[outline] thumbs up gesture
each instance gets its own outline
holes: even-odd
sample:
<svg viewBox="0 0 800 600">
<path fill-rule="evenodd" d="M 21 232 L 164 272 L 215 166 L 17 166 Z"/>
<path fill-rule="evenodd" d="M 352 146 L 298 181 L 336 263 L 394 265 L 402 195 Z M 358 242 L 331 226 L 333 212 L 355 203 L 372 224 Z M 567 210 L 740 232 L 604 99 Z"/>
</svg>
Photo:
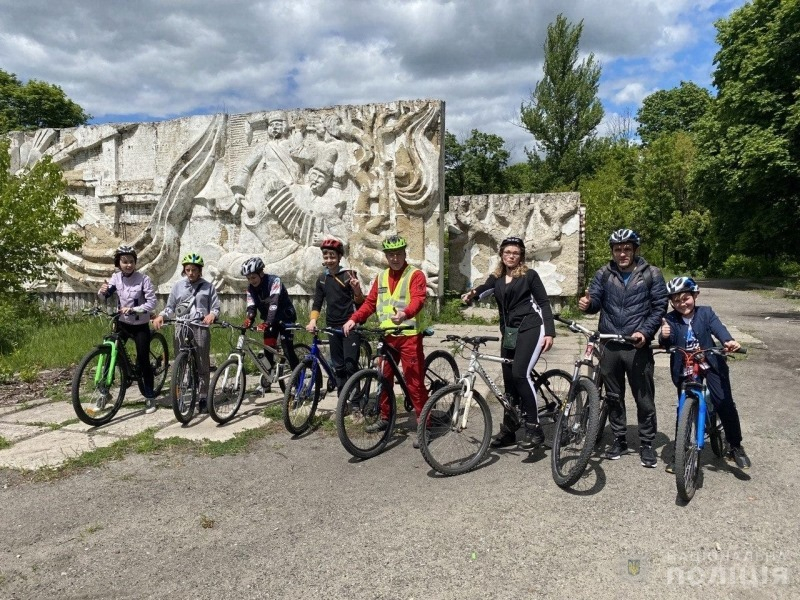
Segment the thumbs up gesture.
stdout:
<svg viewBox="0 0 800 600">
<path fill-rule="evenodd" d="M 591 300 L 588 289 L 588 287 L 585 291 L 583 296 L 578 299 L 578 307 L 581 311 L 585 311 L 589 308 Z"/>
<path fill-rule="evenodd" d="M 671 328 L 668 322 L 665 318 L 662 318 L 661 335 L 662 337 L 666 338 L 670 338 L 671 336 Z"/>
</svg>

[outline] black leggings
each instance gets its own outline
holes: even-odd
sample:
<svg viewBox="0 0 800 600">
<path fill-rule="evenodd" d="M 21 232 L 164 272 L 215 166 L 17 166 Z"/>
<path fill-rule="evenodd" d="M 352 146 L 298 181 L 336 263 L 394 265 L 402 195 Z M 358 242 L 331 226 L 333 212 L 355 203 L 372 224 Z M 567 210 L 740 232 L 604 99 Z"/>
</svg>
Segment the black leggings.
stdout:
<svg viewBox="0 0 800 600">
<path fill-rule="evenodd" d="M 538 326 L 519 332 L 515 349 L 501 348 L 501 357 L 513 359 L 513 363 L 509 365 L 503 364 L 502 368 L 504 384 L 507 393 L 516 399 L 520 404 L 525 422 L 531 424 L 538 423 L 537 399 L 533 380 L 530 375 L 542 351 L 544 340 L 544 330 L 542 326 Z M 502 430 L 515 432 L 519 425 L 514 418 L 512 413 L 505 413 Z"/>
<path fill-rule="evenodd" d="M 118 323 L 120 332 L 125 339 L 133 338 L 136 350 L 137 365 L 142 376 L 142 385 L 145 398 L 150 398 L 154 396 L 153 390 L 154 384 L 154 375 L 150 363 L 150 348 L 151 334 L 149 324 L 129 324 L 121 321 Z"/>
</svg>

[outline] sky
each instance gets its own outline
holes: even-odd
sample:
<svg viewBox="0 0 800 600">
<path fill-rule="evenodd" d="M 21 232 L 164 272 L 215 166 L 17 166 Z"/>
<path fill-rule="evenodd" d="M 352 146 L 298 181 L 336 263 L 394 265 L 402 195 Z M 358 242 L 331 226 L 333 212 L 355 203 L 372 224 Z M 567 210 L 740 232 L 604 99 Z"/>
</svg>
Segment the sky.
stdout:
<svg viewBox="0 0 800 600">
<path fill-rule="evenodd" d="M 715 22 L 746 3 L 742 0 L 275 0 L 0 0 L 0 67 L 23 81 L 35 79 L 58 85 L 93 117 L 91 123 L 161 120 L 197 114 L 243 113 L 280 108 L 310 108 L 428 98 L 446 101 L 445 128 L 463 142 L 473 129 L 503 137 L 514 163 L 525 159 L 525 148 L 533 148 L 533 137 L 519 125 L 520 109 L 541 77 L 547 26 L 561 13 L 575 25 L 582 20 L 581 59 L 592 53 L 603 69 L 598 93 L 606 113 L 599 133 L 604 134 L 633 119 L 645 96 L 688 80 L 712 90 L 713 59 L 717 50 Z"/>
</svg>

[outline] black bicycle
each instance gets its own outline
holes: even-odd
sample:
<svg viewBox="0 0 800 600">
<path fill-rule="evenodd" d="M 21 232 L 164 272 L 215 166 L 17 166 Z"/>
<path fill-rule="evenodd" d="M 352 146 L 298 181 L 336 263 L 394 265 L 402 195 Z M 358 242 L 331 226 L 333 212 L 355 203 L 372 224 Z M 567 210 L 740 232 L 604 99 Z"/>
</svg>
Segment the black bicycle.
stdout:
<svg viewBox="0 0 800 600">
<path fill-rule="evenodd" d="M 111 322 L 111 332 L 103 337 L 103 342 L 84 356 L 75 372 L 72 383 L 72 404 L 78 418 L 83 422 L 91 426 L 98 426 L 109 422 L 121 407 L 127 388 L 135 382 L 144 396 L 143 380 L 135 359 L 130 357 L 125 342 L 129 337 L 117 329 L 121 312 L 110 313 L 96 306 L 83 311 L 90 316 L 107 316 Z M 163 335 L 157 332 L 151 332 L 150 351 L 150 363 L 154 376 L 154 394 L 158 396 L 164 384 L 169 363 L 169 357 L 167 343 Z"/>
<path fill-rule="evenodd" d="M 354 331 L 377 337 L 375 363 L 373 367 L 360 370 L 349 379 L 339 395 L 335 417 L 339 439 L 346 450 L 356 458 L 368 459 L 383 451 L 394 430 L 397 412 L 397 403 L 393 385 L 383 377 L 383 362 L 388 363 L 392 374 L 399 384 L 405 399 L 404 406 L 408 412 L 412 410 L 408 388 L 399 366 L 395 350 L 385 342 L 386 335 L 395 335 L 411 327 L 401 326 L 384 329 L 358 326 Z M 425 385 L 429 392 L 438 390 L 459 378 L 459 370 L 454 357 L 445 350 L 437 350 L 426 356 L 424 368 Z"/>
</svg>

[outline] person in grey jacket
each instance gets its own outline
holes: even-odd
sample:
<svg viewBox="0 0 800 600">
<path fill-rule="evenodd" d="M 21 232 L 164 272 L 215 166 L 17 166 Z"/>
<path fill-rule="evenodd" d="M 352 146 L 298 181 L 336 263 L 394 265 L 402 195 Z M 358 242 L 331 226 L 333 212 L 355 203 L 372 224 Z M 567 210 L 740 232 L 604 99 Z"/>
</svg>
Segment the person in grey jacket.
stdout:
<svg viewBox="0 0 800 600">
<path fill-rule="evenodd" d="M 609 240 L 612 256 L 611 262 L 597 271 L 583 297 L 579 299 L 578 306 L 581 311 L 591 314 L 601 311 L 598 328 L 599 332 L 630 336 L 637 340 L 634 346 L 609 341 L 605 346 L 600 366 L 609 408 L 609 421 L 615 440 L 605 457 L 615 460 L 628 453 L 626 413 L 624 401 L 625 379 L 626 375 L 636 403 L 639 428 L 641 465 L 653 469 L 657 463 L 653 444 L 657 430 L 654 384 L 654 363 L 653 352 L 649 345 L 658 332 L 667 307 L 667 292 L 663 274 L 639 255 L 640 237 L 631 229 L 619 229 L 611 234 Z"/>
<path fill-rule="evenodd" d="M 153 320 L 153 325 L 157 330 L 163 326 L 165 317 L 171 319 L 177 317 L 191 322 L 197 349 L 199 383 L 198 387 L 199 405 L 199 412 L 204 413 L 207 408 L 207 394 L 210 376 L 210 336 L 208 327 L 216 320 L 220 312 L 220 302 L 214 286 L 208 281 L 202 278 L 203 259 L 199 254 L 189 253 L 182 260 L 184 278 L 174 285 L 168 298 L 166 308 Z M 174 340 L 176 355 L 180 345 L 176 335 Z"/>
</svg>

